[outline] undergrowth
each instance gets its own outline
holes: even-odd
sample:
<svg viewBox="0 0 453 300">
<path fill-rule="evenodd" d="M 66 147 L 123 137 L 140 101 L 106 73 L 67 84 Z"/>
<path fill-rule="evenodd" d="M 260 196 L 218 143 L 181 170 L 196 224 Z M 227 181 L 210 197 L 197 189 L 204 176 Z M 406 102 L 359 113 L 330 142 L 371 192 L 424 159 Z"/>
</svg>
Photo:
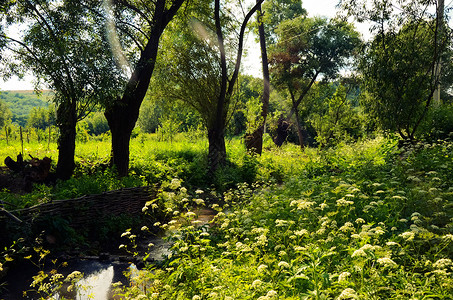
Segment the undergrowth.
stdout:
<svg viewBox="0 0 453 300">
<path fill-rule="evenodd" d="M 420 143 L 399 148 L 396 141 L 380 138 L 339 145 L 326 149 L 308 148 L 301 152 L 297 146 L 287 144 L 282 149 L 265 142 L 265 151 L 261 157 L 246 154 L 240 140 L 229 140 L 229 163 L 214 179 L 206 177 L 206 144 L 177 141 L 170 144 L 139 136 L 131 145 L 131 177 L 119 181 L 111 170 L 102 167 L 108 155 L 99 153 L 91 157 L 85 156 L 81 165 L 91 170 L 91 175 L 81 175 L 53 189 L 44 186 L 36 188 L 37 200 L 55 197 L 75 197 L 78 193 L 160 182 L 161 190 L 158 200 L 165 208 L 150 201 L 142 210 L 152 216 L 158 208 L 174 218 L 169 221 L 143 225 L 140 230 L 168 230 L 172 244 L 171 253 L 161 264 L 146 263 L 144 268 L 130 275 L 131 286 L 116 285 L 116 294 L 126 299 L 409 299 L 450 299 L 453 292 L 453 177 L 453 144 L 449 142 Z M 131 243 L 120 246 L 146 258 L 147 253 L 137 253 L 134 237 L 141 234 L 136 227 L 123 234 Z M 217 212 L 211 223 L 204 223 L 197 219 L 197 212 L 205 207 Z"/>
<path fill-rule="evenodd" d="M 163 194 L 169 196 L 167 203 L 178 221 L 154 225 L 172 229 L 172 251 L 162 267 L 150 264 L 132 279 L 134 283 L 131 287 L 118 287 L 118 294 L 128 299 L 376 299 L 450 299 L 453 292 L 452 268 L 453 242 L 452 167 L 452 143 L 420 144 L 404 149 L 397 148 L 396 144 L 382 139 L 349 145 L 341 145 L 334 149 L 319 152 L 311 149 L 299 155 L 291 146 L 281 151 L 282 155 L 265 156 L 257 159 L 265 162 L 258 174 L 265 176 L 280 169 L 283 175 L 282 184 L 271 180 L 250 184 L 242 184 L 222 194 L 223 203 L 209 205 L 218 212 L 211 224 L 199 225 L 194 209 L 182 202 L 203 205 L 203 201 L 197 201 L 197 193 L 191 195 L 186 188 L 175 185 Z"/>
</svg>

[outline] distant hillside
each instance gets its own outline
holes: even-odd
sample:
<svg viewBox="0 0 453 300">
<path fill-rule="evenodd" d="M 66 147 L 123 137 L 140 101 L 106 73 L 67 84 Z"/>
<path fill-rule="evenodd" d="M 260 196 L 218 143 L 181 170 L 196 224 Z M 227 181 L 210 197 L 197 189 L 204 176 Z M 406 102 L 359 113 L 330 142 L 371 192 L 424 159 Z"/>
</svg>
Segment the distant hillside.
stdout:
<svg viewBox="0 0 453 300">
<path fill-rule="evenodd" d="M 43 91 L 41 95 L 38 96 L 33 90 L 26 90 L 14 91 L 0 91 L 0 99 L 7 104 L 12 113 L 12 121 L 22 126 L 26 126 L 27 118 L 29 113 L 33 107 L 47 107 L 52 96 L 52 91 Z"/>
</svg>

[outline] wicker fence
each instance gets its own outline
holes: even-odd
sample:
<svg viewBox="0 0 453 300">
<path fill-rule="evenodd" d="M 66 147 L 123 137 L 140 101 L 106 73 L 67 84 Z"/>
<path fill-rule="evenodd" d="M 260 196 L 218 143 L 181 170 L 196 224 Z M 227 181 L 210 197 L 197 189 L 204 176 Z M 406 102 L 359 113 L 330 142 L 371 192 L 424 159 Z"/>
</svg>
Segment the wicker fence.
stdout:
<svg viewBox="0 0 453 300">
<path fill-rule="evenodd" d="M 28 223 L 32 223 L 38 219 L 58 216 L 69 221 L 70 225 L 75 228 L 82 227 L 87 224 L 91 224 L 96 221 L 107 216 L 116 216 L 126 214 L 132 215 L 141 213 L 143 207 L 147 202 L 156 198 L 157 190 L 157 186 L 146 186 L 144 187 L 126 188 L 118 190 L 105 192 L 100 194 L 88 195 L 73 199 L 61 200 L 55 200 L 51 202 L 37 205 L 29 208 L 12 211 L 10 211 L 22 221 Z M 2 216 L 2 221 L 6 221 L 6 216 Z"/>
</svg>

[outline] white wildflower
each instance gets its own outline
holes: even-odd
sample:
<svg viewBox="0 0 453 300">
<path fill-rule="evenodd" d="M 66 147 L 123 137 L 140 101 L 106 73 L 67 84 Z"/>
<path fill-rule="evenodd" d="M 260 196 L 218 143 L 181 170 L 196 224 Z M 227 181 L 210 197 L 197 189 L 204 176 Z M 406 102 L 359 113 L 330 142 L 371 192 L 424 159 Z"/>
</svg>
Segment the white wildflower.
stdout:
<svg viewBox="0 0 453 300">
<path fill-rule="evenodd" d="M 354 227 L 352 223 L 350 222 L 346 222 L 344 225 L 339 228 L 339 230 L 343 232 L 352 231 L 354 230 Z"/>
<path fill-rule="evenodd" d="M 267 270 L 268 266 L 264 264 L 260 264 L 262 265 L 259 265 L 257 269 L 258 273 L 261 273 Z"/>
<path fill-rule="evenodd" d="M 382 257 L 377 260 L 377 262 L 385 267 L 392 268 L 396 268 L 398 265 L 391 259 L 387 257 Z"/>
<path fill-rule="evenodd" d="M 287 225 L 288 223 L 288 221 L 279 219 L 276 219 L 275 221 L 276 227 L 282 227 Z"/>
<path fill-rule="evenodd" d="M 414 239 L 415 235 L 415 233 L 413 232 L 404 232 L 399 235 L 401 237 L 407 241 L 412 241 Z"/>
<path fill-rule="evenodd" d="M 389 241 L 385 243 L 387 244 L 385 245 L 390 246 L 399 246 L 399 244 L 393 241 Z"/>
<path fill-rule="evenodd" d="M 345 288 L 338 297 L 337 300 L 348 299 L 358 299 L 358 298 L 354 289 L 350 288 Z"/>
<path fill-rule="evenodd" d="M 347 280 L 347 278 L 351 275 L 350 272 L 341 272 L 343 273 L 339 274 L 338 278 L 338 282 L 342 282 Z"/>
<path fill-rule="evenodd" d="M 199 198 L 192 200 L 198 205 L 204 205 L 205 203 L 203 199 Z"/>
<path fill-rule="evenodd" d="M 298 236 L 308 235 L 310 233 L 305 229 L 300 229 L 302 230 L 298 230 L 294 231 L 294 233 L 297 237 Z"/>
<path fill-rule="evenodd" d="M 290 267 L 289 263 L 288 263 L 285 261 L 281 261 L 278 263 L 278 267 L 281 268 L 288 268 Z"/>
<path fill-rule="evenodd" d="M 363 224 L 366 223 L 364 219 L 362 218 L 357 218 L 355 221 L 355 223 L 359 224 Z"/>
<path fill-rule="evenodd" d="M 195 217 L 197 215 L 193 212 L 190 211 L 185 214 L 187 218 Z"/>
<path fill-rule="evenodd" d="M 323 210 L 329 207 L 328 206 L 326 203 L 322 203 L 320 205 L 319 203 L 319 207 L 322 209 L 320 210 Z"/>
<path fill-rule="evenodd" d="M 342 206 L 346 206 L 354 204 L 354 202 L 352 201 L 346 200 L 343 198 L 339 199 L 335 202 L 337 203 L 336 205 L 340 207 Z"/>
<path fill-rule="evenodd" d="M 442 235 L 442 239 L 446 241 L 453 242 L 453 234 L 447 234 L 443 236 Z"/>
<path fill-rule="evenodd" d="M 275 290 L 271 290 L 265 295 L 270 298 L 273 297 L 277 296 L 277 292 Z"/>
<path fill-rule="evenodd" d="M 254 280 L 251 285 L 253 289 L 254 288 L 257 288 L 261 286 L 263 282 L 261 280 L 257 279 L 258 280 Z"/>
<path fill-rule="evenodd" d="M 448 267 L 453 265 L 452 262 L 452 260 L 447 258 L 442 258 L 444 259 L 440 259 L 433 263 L 433 267 L 436 269 L 444 269 L 448 268 Z"/>
</svg>

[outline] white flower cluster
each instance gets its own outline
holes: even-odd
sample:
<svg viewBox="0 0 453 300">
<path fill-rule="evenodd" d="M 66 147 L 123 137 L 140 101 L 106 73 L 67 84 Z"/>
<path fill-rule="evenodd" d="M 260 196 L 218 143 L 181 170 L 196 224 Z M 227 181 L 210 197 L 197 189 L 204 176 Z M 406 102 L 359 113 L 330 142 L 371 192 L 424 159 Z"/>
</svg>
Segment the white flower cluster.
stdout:
<svg viewBox="0 0 453 300">
<path fill-rule="evenodd" d="M 290 204 L 291 207 L 296 206 L 298 210 L 311 210 L 316 203 L 312 201 L 308 201 L 307 199 L 301 199 L 299 200 L 293 200 Z"/>
<path fill-rule="evenodd" d="M 338 297 L 337 300 L 348 299 L 358 299 L 358 297 L 355 290 L 351 288 L 345 288 Z"/>
<path fill-rule="evenodd" d="M 347 206 L 355 204 L 353 203 L 355 202 L 348 200 L 343 199 L 345 198 L 341 198 L 336 201 L 336 205 L 340 207 L 343 206 Z"/>
<path fill-rule="evenodd" d="M 440 259 L 433 263 L 433 267 L 436 269 L 445 269 L 449 267 L 449 266 L 453 266 L 452 260 L 447 258 L 442 258 L 444 259 Z"/>
<path fill-rule="evenodd" d="M 358 249 L 354 251 L 351 257 L 367 257 L 367 252 L 374 251 L 381 248 L 381 247 L 376 245 L 374 246 L 369 244 L 365 244 L 365 245 Z"/>
<path fill-rule="evenodd" d="M 399 266 L 391 259 L 387 257 L 382 257 L 377 260 L 378 264 L 379 264 L 387 268 L 395 268 Z"/>
</svg>

